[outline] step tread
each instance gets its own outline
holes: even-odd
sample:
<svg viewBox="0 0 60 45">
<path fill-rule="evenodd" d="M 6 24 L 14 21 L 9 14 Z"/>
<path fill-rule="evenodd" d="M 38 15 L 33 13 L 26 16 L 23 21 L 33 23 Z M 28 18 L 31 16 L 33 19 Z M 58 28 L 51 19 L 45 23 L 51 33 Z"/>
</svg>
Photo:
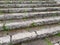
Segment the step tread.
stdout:
<svg viewBox="0 0 60 45">
<path fill-rule="evenodd" d="M 51 16 L 50 17 L 56 16 L 60 16 L 59 13 L 60 15 L 60 11 L 55 11 L 47 12 L 49 11 L 45 12 L 37 12 L 25 13 L 16 13 L 8 14 L 4 14 L 0 15 L 0 20 L 4 20 L 5 18 L 5 20 L 14 19 L 21 19 L 26 18 L 26 19 L 34 17 L 33 18 L 41 17 L 40 18 L 47 17 Z M 48 15 L 49 14 L 51 15 Z"/>
<path fill-rule="evenodd" d="M 55 18 L 51 17 L 50 18 L 38 19 L 34 19 L 27 21 L 20 22 L 22 21 L 18 22 L 6 23 L 5 26 L 9 28 L 7 29 L 11 29 L 22 28 L 33 26 L 44 25 L 48 24 L 59 23 L 60 21 L 59 22 L 60 18 L 60 17 L 53 17 Z M 3 23 L 1 24 L 0 25 L 1 30 L 3 30 L 2 25 L 3 27 Z"/>
</svg>

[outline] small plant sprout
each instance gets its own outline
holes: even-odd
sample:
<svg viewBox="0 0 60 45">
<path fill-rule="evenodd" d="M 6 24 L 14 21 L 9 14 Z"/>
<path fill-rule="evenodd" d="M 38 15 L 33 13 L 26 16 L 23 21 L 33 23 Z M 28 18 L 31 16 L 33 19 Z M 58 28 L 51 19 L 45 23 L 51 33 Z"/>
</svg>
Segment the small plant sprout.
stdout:
<svg viewBox="0 0 60 45">
<path fill-rule="evenodd" d="M 33 23 L 30 25 L 34 27 L 35 26 L 37 25 L 33 22 Z"/>
</svg>

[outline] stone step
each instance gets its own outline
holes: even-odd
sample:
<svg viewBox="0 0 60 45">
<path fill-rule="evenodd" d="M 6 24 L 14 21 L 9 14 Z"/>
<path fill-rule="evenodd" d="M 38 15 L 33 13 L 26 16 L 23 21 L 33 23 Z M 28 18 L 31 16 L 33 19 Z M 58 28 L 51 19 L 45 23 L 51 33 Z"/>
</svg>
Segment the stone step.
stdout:
<svg viewBox="0 0 60 45">
<path fill-rule="evenodd" d="M 42 18 L 51 17 L 60 16 L 60 11 L 52 11 L 50 12 L 37 12 L 25 13 L 16 13 L 8 14 L 4 14 L 0 15 L 0 21 L 5 20 L 10 20 L 13 19 L 11 20 L 15 19 L 13 20 L 18 19 L 27 19 L 38 18 Z"/>
<path fill-rule="evenodd" d="M 55 4 L 57 2 L 53 1 L 0 1 L 0 4 L 14 4 L 12 3 L 17 4 Z"/>
<path fill-rule="evenodd" d="M 40 19 L 51 18 L 49 17 L 41 18 L 37 17 L 39 18 L 32 18 L 28 19 L 30 18 L 26 19 L 17 19 L 11 20 L 7 20 L 0 21 L 0 23 L 4 23 L 4 21 L 6 21 L 6 23 L 10 23 L 14 22 L 12 23 L 17 22 L 22 22 L 32 20 Z M 57 17 L 59 16 L 53 16 L 55 17 L 50 17 L 52 18 Z"/>
<path fill-rule="evenodd" d="M 7 35 L 13 35 L 19 33 L 21 33 L 27 31 L 31 32 L 36 30 L 39 31 L 37 30 L 42 29 L 52 27 L 59 26 L 60 24 L 60 23 L 57 23 L 48 25 L 43 25 L 32 27 L 22 28 L 16 29 L 12 30 L 14 29 L 8 31 L 9 34 Z M 6 35 L 7 31 L 0 31 L 0 37 L 6 36 L 7 34 Z M 10 23 L 10 22 L 9 21 L 9 23 Z"/>
<path fill-rule="evenodd" d="M 0 8 L 0 12 L 5 13 L 22 13 L 25 12 L 23 13 L 30 12 L 39 12 L 52 11 L 60 11 L 60 7 L 43 7 L 39 8 Z"/>
<path fill-rule="evenodd" d="M 34 40 L 26 42 L 21 43 L 21 45 L 48 45 L 48 44 L 45 39 L 38 39 Z M 16 43 L 18 44 L 15 44 L 15 45 L 19 44 L 17 45 L 20 45 L 20 43 Z M 43 43 L 42 44 L 42 42 L 43 42 Z"/>
<path fill-rule="evenodd" d="M 55 36 L 50 37 L 48 38 L 53 44 L 57 44 L 56 43 L 60 45 L 60 36 L 55 35 Z"/>
<path fill-rule="evenodd" d="M 33 45 L 48 45 L 50 43 L 48 43 L 50 40 L 51 44 L 56 45 L 60 45 L 60 36 L 51 36 L 53 37 L 48 37 L 47 39 L 47 37 L 43 39 L 38 39 L 26 42 L 21 43 L 21 45 L 30 45 L 28 44 Z M 20 45 L 19 43 L 18 45 Z M 42 44 L 42 42 L 43 42 L 43 43 Z M 53 42 L 54 42 L 54 43 L 53 44 Z M 17 44 L 16 43 L 16 45 L 17 45 Z"/>
<path fill-rule="evenodd" d="M 41 19 L 42 18 L 38 19 L 34 19 L 27 21 L 20 22 L 22 21 L 18 22 L 14 22 L 6 23 L 5 25 L 8 29 L 12 30 L 11 29 L 24 28 L 34 26 L 32 27 L 37 26 L 49 24 L 58 23 L 60 22 L 60 17 L 49 17 L 51 18 L 47 18 Z M 3 25 L 4 27 L 3 23 L 1 24 L 0 25 L 0 30 L 3 30 Z"/>
<path fill-rule="evenodd" d="M 31 40 L 35 39 L 40 38 L 40 39 L 47 36 L 54 35 L 60 32 L 60 25 L 58 26 L 57 26 L 46 28 L 41 29 L 30 32 L 25 32 L 19 33 L 12 35 L 12 42 L 13 44 L 18 43 L 29 40 Z M 10 35 L 5 36 L 1 37 L 0 38 L 0 44 L 4 44 L 2 45 L 10 43 Z M 50 30 L 50 31 L 49 32 L 49 30 Z M 29 35 L 28 36 L 28 34 L 29 34 Z M 5 40 L 7 41 L 4 41 Z"/>
<path fill-rule="evenodd" d="M 0 4 L 0 8 L 30 8 L 33 7 L 31 8 L 40 7 L 60 7 L 60 4 Z"/>
</svg>

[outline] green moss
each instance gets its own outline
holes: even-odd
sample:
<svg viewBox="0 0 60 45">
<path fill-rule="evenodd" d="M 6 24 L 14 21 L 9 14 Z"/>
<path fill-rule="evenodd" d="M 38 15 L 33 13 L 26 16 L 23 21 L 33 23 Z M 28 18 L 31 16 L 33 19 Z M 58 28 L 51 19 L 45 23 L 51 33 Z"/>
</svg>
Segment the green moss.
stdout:
<svg viewBox="0 0 60 45">
<path fill-rule="evenodd" d="M 33 27 L 37 25 L 34 23 L 32 23 L 31 26 L 33 26 Z"/>
<path fill-rule="evenodd" d="M 29 1 L 32 3 L 32 0 Z"/>
<path fill-rule="evenodd" d="M 49 39 L 47 38 L 45 38 L 45 42 L 46 41 L 48 45 L 53 45 Z M 53 36 L 60 36 L 60 33 L 57 34 Z"/>
<path fill-rule="evenodd" d="M 9 33 L 6 31 L 9 31 L 9 28 L 4 25 L 6 24 L 3 24 L 3 30 L 7 32 L 7 36 Z M 13 45 L 11 41 L 10 42 L 8 45 Z M 11 37 L 10 35 L 10 40 L 12 40 Z"/>
<path fill-rule="evenodd" d="M 0 14 L 4 14 L 1 10 L 0 13 Z"/>
<path fill-rule="evenodd" d="M 3 31 L 8 31 L 10 29 L 4 25 L 6 24 L 3 24 Z"/>
<path fill-rule="evenodd" d="M 53 36 L 60 36 L 60 33 L 57 34 Z"/>
<path fill-rule="evenodd" d="M 25 17 L 21 19 L 26 20 L 27 20 L 27 17 Z"/>
<path fill-rule="evenodd" d="M 57 16 L 58 14 L 59 13 L 54 13 L 53 16 Z"/>
<path fill-rule="evenodd" d="M 45 38 L 45 42 L 46 41 L 48 45 L 53 45 L 49 39 L 47 38 Z"/>
</svg>

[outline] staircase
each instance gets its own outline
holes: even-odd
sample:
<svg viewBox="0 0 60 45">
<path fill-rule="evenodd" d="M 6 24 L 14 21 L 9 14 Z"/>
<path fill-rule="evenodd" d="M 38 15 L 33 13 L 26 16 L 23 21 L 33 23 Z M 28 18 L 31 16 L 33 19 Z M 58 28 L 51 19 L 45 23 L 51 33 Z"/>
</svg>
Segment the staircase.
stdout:
<svg viewBox="0 0 60 45">
<path fill-rule="evenodd" d="M 0 45 L 9 45 L 11 43 L 13 45 L 50 45 L 47 43 L 51 42 L 51 45 L 54 44 L 52 45 L 60 44 L 60 37 L 56 35 L 60 33 L 60 4 L 55 1 L 48 0 L 50 1 L 46 0 L 35 0 L 31 1 L 25 0 L 26 1 L 22 0 L 24 1 L 17 0 L 19 1 L 15 0 L 0 0 Z"/>
</svg>

